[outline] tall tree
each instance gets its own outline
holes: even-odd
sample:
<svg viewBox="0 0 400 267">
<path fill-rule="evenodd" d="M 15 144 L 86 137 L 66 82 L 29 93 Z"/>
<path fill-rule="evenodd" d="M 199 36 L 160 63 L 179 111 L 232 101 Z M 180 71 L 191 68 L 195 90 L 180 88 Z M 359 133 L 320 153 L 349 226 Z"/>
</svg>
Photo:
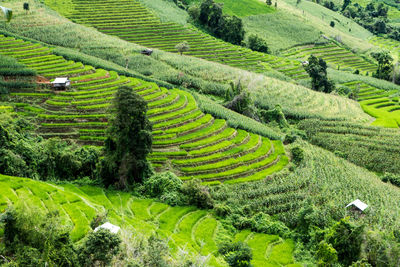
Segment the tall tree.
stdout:
<svg viewBox="0 0 400 267">
<path fill-rule="evenodd" d="M 351 4 L 351 0 L 344 0 L 341 10 L 343 12 L 346 8 L 348 6 Z"/>
<path fill-rule="evenodd" d="M 311 55 L 308 60 L 308 64 L 305 67 L 305 69 L 311 78 L 312 85 L 312 89 L 317 91 L 321 91 L 327 93 L 329 93 L 333 91 L 335 87 L 333 82 L 329 80 L 328 81 L 327 72 L 327 65 L 325 61 L 321 58 L 319 59 L 313 55 Z"/>
<path fill-rule="evenodd" d="M 390 80 L 393 67 L 392 63 L 393 59 L 389 52 L 387 51 L 382 51 L 378 52 L 374 52 L 370 54 L 378 63 L 378 67 L 377 71 L 372 75 L 375 77 L 381 79 Z"/>
<path fill-rule="evenodd" d="M 105 156 L 102 162 L 100 174 L 106 186 L 114 184 L 120 188 L 126 188 L 135 182 L 140 182 L 151 175 L 151 169 L 146 157 L 151 152 L 152 140 L 152 126 L 146 115 L 147 109 L 147 104 L 144 99 L 137 94 L 129 87 L 120 87 L 117 93 L 114 104 L 116 111 L 116 115 L 111 121 L 111 125 L 108 131 L 108 137 L 105 142 Z"/>
<path fill-rule="evenodd" d="M 203 25 L 207 25 L 208 24 L 209 16 L 211 12 L 211 9 L 214 3 L 213 0 L 206 0 L 202 2 L 200 6 L 200 11 L 199 20 Z"/>
</svg>

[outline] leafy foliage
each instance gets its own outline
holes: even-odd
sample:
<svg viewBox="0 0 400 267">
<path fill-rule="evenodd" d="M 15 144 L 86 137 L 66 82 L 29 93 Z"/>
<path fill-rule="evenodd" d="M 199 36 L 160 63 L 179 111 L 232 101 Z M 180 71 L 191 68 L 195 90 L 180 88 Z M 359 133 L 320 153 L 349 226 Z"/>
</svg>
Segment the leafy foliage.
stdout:
<svg viewBox="0 0 400 267">
<path fill-rule="evenodd" d="M 7 255 L 14 256 L 7 259 L 19 266 L 39 266 L 48 264 L 55 266 L 78 266 L 77 261 L 77 255 L 69 236 L 69 229 L 62 225 L 57 211 L 53 211 L 46 214 L 41 210 L 28 204 L 28 206 L 20 206 L 14 207 L 10 206 L 0 217 L 0 222 L 4 224 L 5 247 Z"/>
<path fill-rule="evenodd" d="M 199 12 L 192 8 L 190 13 L 193 20 L 199 23 L 204 26 L 212 33 L 217 37 L 222 39 L 233 44 L 240 45 L 243 41 L 245 32 L 242 20 L 236 16 L 231 16 L 223 14 L 222 6 L 220 3 L 216 3 L 212 0 L 204 0 L 200 5 Z"/>
<path fill-rule="evenodd" d="M 175 46 L 175 47 L 177 50 L 181 55 L 185 52 L 189 51 L 190 49 L 189 43 L 186 41 L 184 41 L 180 43 Z"/>
<path fill-rule="evenodd" d="M 126 188 L 136 182 L 141 182 L 146 178 L 150 176 L 152 171 L 146 157 L 151 152 L 152 140 L 151 132 L 152 127 L 146 115 L 147 109 L 147 104 L 144 99 L 137 94 L 129 87 L 120 87 L 116 95 L 115 100 L 116 116 L 112 119 L 110 128 L 108 130 L 108 137 L 105 143 L 105 156 L 101 167 L 100 174 L 106 186 L 114 184 L 121 188 Z"/>
<path fill-rule="evenodd" d="M 218 252 L 222 254 L 224 257 L 226 262 L 232 267 L 250 267 L 252 266 L 250 262 L 251 262 L 253 256 L 250 247 L 246 244 L 242 242 L 237 242 L 235 243 L 225 243 L 221 244 L 218 250 Z"/>
<path fill-rule="evenodd" d="M 4 174 L 29 177 L 44 180 L 52 180 L 56 179 L 65 180 L 72 180 L 87 177 L 94 178 L 96 166 L 99 158 L 99 151 L 93 148 L 77 146 L 55 138 L 46 140 L 32 133 L 32 125 L 26 119 L 18 118 L 14 119 L 10 116 L 6 114 L 0 114 L 0 173 Z"/>
<path fill-rule="evenodd" d="M 254 119 L 259 120 L 258 116 L 257 111 L 251 98 L 249 91 L 243 87 L 240 80 L 236 83 L 232 81 L 230 84 L 231 87 L 226 91 L 225 98 L 226 102 L 224 106 L 229 109 L 238 113 Z"/>
<path fill-rule="evenodd" d="M 100 266 L 105 266 L 109 264 L 114 256 L 117 255 L 120 249 L 121 240 L 119 236 L 110 232 L 109 230 L 105 229 L 99 229 L 98 231 L 90 233 L 87 237 L 85 241 L 80 249 L 79 258 L 80 263 L 84 266 L 96 266 L 100 264 Z"/>
<path fill-rule="evenodd" d="M 269 53 L 269 50 L 267 42 L 263 39 L 257 35 L 253 34 L 250 34 L 247 41 L 247 47 L 253 50 L 253 51 L 257 51 L 267 53 Z"/>
<path fill-rule="evenodd" d="M 322 59 L 321 58 L 319 59 L 313 55 L 311 55 L 308 60 L 308 64 L 305 67 L 305 69 L 311 78 L 312 80 L 312 89 L 318 91 L 320 91 L 325 93 L 329 93 L 333 91 L 335 87 L 334 83 L 332 81 L 328 80 L 327 73 L 327 66 L 326 62 Z"/>
<path fill-rule="evenodd" d="M 375 77 L 380 79 L 389 80 L 391 79 L 391 75 L 393 67 L 392 68 L 392 63 L 393 59 L 389 52 L 387 51 L 381 51 L 379 52 L 375 52 L 371 53 L 371 56 L 375 59 L 376 59 L 378 63 L 378 67 L 377 71 L 372 75 Z"/>
</svg>

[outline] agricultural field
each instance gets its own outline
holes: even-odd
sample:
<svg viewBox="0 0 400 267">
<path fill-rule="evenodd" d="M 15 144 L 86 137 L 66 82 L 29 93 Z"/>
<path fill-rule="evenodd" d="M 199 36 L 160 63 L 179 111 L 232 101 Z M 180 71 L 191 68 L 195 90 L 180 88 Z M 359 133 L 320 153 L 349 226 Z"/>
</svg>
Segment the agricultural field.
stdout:
<svg viewBox="0 0 400 267">
<path fill-rule="evenodd" d="M 13 58 L 1 55 L 0 56 L 0 95 L 9 93 L 9 91 L 14 89 L 25 90 L 31 90 L 36 87 L 35 78 L 36 74 L 35 71 L 28 69 L 22 64 L 18 63 L 18 61 Z"/>
<path fill-rule="evenodd" d="M 53 51 L 59 55 L 66 56 L 72 60 L 81 62 L 85 61 L 89 65 L 93 65 L 103 69 L 115 69 L 116 64 L 122 67 L 118 68 L 125 73 L 128 59 L 128 72 L 134 73 L 161 81 L 165 81 L 177 87 L 184 86 L 199 92 L 220 96 L 224 96 L 231 81 L 239 82 L 248 89 L 253 98 L 262 108 L 269 109 L 278 104 L 282 106 L 285 114 L 291 117 L 305 117 L 338 118 L 356 121 L 368 121 L 370 117 L 364 113 L 357 102 L 334 95 L 329 95 L 313 91 L 305 87 L 291 83 L 284 75 L 276 71 L 260 74 L 253 73 L 213 62 L 209 62 L 195 57 L 179 56 L 175 53 L 171 53 L 155 49 L 151 57 L 144 56 L 139 53 L 144 47 L 125 41 L 121 39 L 103 34 L 91 28 L 70 22 L 53 11 L 32 1 L 32 10 L 26 15 L 22 9 L 23 1 L 18 1 L 6 3 L 15 10 L 14 18 L 9 24 L 4 33 L 11 32 L 18 38 L 21 36 L 35 39 L 48 44 L 57 46 Z M 31 25 L 37 25 L 41 23 L 41 17 L 46 18 L 47 25 L 26 27 L 26 21 L 30 21 Z M 344 72 L 340 72 L 339 77 L 343 77 Z M 89 61 L 87 55 L 91 55 Z"/>
<path fill-rule="evenodd" d="M 83 144 L 92 145 L 101 145 L 105 139 L 109 109 L 117 88 L 121 86 L 129 86 L 147 101 L 149 109 L 147 114 L 153 125 L 153 152 L 149 158 L 158 169 L 171 168 L 183 180 L 196 178 L 212 184 L 223 182 L 233 183 L 263 179 L 267 176 L 284 168 L 289 161 L 281 141 L 272 141 L 266 137 L 230 128 L 225 120 L 217 119 L 200 111 L 194 98 L 190 93 L 176 89 L 170 90 L 158 86 L 154 83 L 145 82 L 138 79 L 120 76 L 116 73 L 83 65 L 52 54 L 48 48 L 2 36 L 0 40 L 0 54 L 12 56 L 50 81 L 54 77 L 70 75 L 73 82 L 71 91 L 50 92 L 37 90 L 30 92 L 13 91 L 10 96 L 18 112 L 29 113 L 38 118 L 40 122 L 39 133 L 46 138 L 57 137 L 76 140 Z"/>
<path fill-rule="evenodd" d="M 398 146 L 394 145 L 400 143 L 400 132 L 396 129 L 387 129 L 380 127 L 376 127 L 342 121 L 305 120 L 299 123 L 300 129 L 305 130 L 311 143 L 329 150 L 355 164 L 381 174 L 387 172 L 400 174 L 400 152 Z"/>
<path fill-rule="evenodd" d="M 167 242 L 166 266 L 172 267 L 183 254 L 198 259 L 207 259 L 207 266 L 234 266 L 228 257 L 252 253 L 251 267 L 352 266 L 366 262 L 374 266 L 398 266 L 400 262 L 400 147 L 400 85 L 371 77 L 378 67 L 368 55 L 378 49 L 389 49 L 397 62 L 400 43 L 375 36 L 352 20 L 311 1 L 282 0 L 267 5 L 264 0 L 221 0 L 225 14 L 242 17 L 247 36 L 255 33 L 266 40 L 272 54 L 261 53 L 227 43 L 213 37 L 194 25 L 181 1 L 145 0 L 5 0 L 0 4 L 13 9 L 14 18 L 5 24 L 0 16 L 0 112 L 3 119 L 0 127 L 0 184 L 0 263 L 17 261 L 29 246 L 10 246 L 9 225 L 18 223 L 20 207 L 36 209 L 45 212 L 58 211 L 63 225 L 68 227 L 75 250 L 85 243 L 101 215 L 122 228 L 120 237 L 143 236 L 143 244 L 131 243 L 145 247 L 146 253 L 164 257 L 147 240 L 155 236 Z M 312 54 L 328 62 L 327 76 L 307 74 L 302 64 Z M 72 84 L 65 90 L 57 90 L 49 84 L 57 77 L 68 77 Z M 124 239 L 116 260 L 135 253 Z M 361 212 L 346 206 L 358 198 L 369 207 Z M 324 93 L 317 85 L 326 86 L 328 80 L 335 83 L 331 93 Z M 186 40 L 191 48 L 180 54 L 175 46 Z M 233 248 L 226 254 L 221 251 L 221 245 Z M 144 48 L 154 49 L 151 55 L 143 55 Z M 185 4 L 198 4 L 201 0 L 185 0 Z M 141 267 L 134 260 L 129 258 L 129 264 Z M 5 212 L 8 206 L 16 207 L 15 211 Z M 93 260 L 94 266 L 107 265 Z"/>
<path fill-rule="evenodd" d="M 376 71 L 377 67 L 376 65 L 356 55 L 350 51 L 333 43 L 328 43 L 321 45 L 317 45 L 297 46 L 293 48 L 287 50 L 283 52 L 283 55 L 287 57 L 291 57 L 304 60 L 305 61 L 311 55 L 324 59 L 333 68 L 344 70 L 348 70 L 353 72 L 357 70 L 361 73 L 367 75 Z"/>
<path fill-rule="evenodd" d="M 400 59 L 399 58 L 400 46 L 400 42 L 397 41 L 392 39 L 379 37 L 376 36 L 370 39 L 370 41 L 371 43 L 380 48 L 383 50 L 387 50 L 391 52 L 392 57 L 396 60 Z"/>
<path fill-rule="evenodd" d="M 357 99 L 365 112 L 377 119 L 372 122 L 372 125 L 385 127 L 390 128 L 399 128 L 400 124 L 400 115 L 399 90 L 392 90 L 388 91 L 380 89 L 363 82 L 354 81 L 352 82 L 344 83 L 344 85 L 354 90 L 357 94 Z"/>
<path fill-rule="evenodd" d="M 222 3 L 223 5 L 223 9 L 224 13 L 226 13 L 230 15 L 235 15 L 240 17 L 244 17 L 249 16 L 263 14 L 272 13 L 276 10 L 273 7 L 269 6 L 264 2 L 262 2 L 258 0 L 245 0 L 238 2 L 239 1 L 229 0 L 219 0 L 218 3 Z M 195 0 L 189 0 L 188 3 L 192 4 L 193 3 L 197 3 L 197 4 L 201 1 Z"/>
<path fill-rule="evenodd" d="M 88 26 L 94 27 L 103 33 L 115 36 L 127 41 L 139 44 L 146 47 L 159 49 L 170 52 L 177 52 L 175 45 L 184 41 L 189 42 L 190 50 L 184 54 L 248 70 L 261 73 L 270 69 L 274 69 L 295 80 L 301 80 L 309 78 L 298 61 L 252 51 L 246 48 L 229 44 L 205 34 L 194 28 L 189 28 L 173 23 L 163 23 L 148 10 L 139 2 L 122 0 L 108 3 L 100 3 L 96 1 L 88 1 L 74 0 L 68 10 L 60 10 L 60 13 L 75 22 Z M 53 2 L 49 0 L 48 4 L 55 9 L 60 8 Z M 119 13 L 118 17 L 111 15 L 110 11 Z"/>
<path fill-rule="evenodd" d="M 283 239 L 275 235 L 269 235 L 244 231 L 233 233 L 227 230 L 223 225 L 212 213 L 192 207 L 174 207 L 149 199 L 142 199 L 134 197 L 128 193 L 106 190 L 96 187 L 88 186 L 78 187 L 71 184 L 59 185 L 35 181 L 29 179 L 0 175 L 0 213 L 4 211 L 8 204 L 21 202 L 25 201 L 36 207 L 50 211 L 55 209 L 59 211 L 63 222 L 72 228 L 71 237 L 75 242 L 79 241 L 87 232 L 91 231 L 90 223 L 95 216 L 100 213 L 108 212 L 108 217 L 111 223 L 118 225 L 127 230 L 132 229 L 146 236 L 156 233 L 163 238 L 169 238 L 169 245 L 176 257 L 181 248 L 189 253 L 207 255 L 211 266 L 228 266 L 217 252 L 217 244 L 223 240 L 240 240 L 248 243 L 254 252 L 254 259 L 252 263 L 257 267 L 270 266 L 302 266 L 294 264 L 293 254 L 294 244 L 290 239 Z M 276 257 L 284 253 L 285 257 Z"/>
</svg>

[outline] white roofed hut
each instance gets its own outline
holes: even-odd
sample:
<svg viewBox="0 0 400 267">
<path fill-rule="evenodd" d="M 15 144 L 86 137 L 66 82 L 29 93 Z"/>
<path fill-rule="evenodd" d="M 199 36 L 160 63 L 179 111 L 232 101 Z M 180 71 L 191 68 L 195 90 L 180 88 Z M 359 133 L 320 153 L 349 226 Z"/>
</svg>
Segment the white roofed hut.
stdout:
<svg viewBox="0 0 400 267">
<path fill-rule="evenodd" d="M 356 199 L 356 200 L 350 203 L 345 207 L 348 208 L 350 207 L 352 210 L 357 211 L 361 213 L 365 211 L 364 210 L 368 207 L 368 205 L 358 199 Z"/>
<path fill-rule="evenodd" d="M 70 86 L 71 82 L 68 77 L 64 77 L 60 78 L 57 78 L 52 82 L 51 83 L 54 89 L 59 90 L 65 90 Z"/>
<path fill-rule="evenodd" d="M 105 223 L 99 226 L 94 229 L 94 232 L 96 232 L 101 229 L 106 229 L 110 231 L 111 233 L 116 234 L 120 231 L 120 227 L 112 224 L 108 222 Z"/>
</svg>

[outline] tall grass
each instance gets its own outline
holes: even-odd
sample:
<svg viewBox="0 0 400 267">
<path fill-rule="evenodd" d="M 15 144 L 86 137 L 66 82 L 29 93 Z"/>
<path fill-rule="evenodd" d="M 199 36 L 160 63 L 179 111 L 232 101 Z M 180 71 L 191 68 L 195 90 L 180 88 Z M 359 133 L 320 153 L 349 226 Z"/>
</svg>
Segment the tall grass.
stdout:
<svg viewBox="0 0 400 267">
<path fill-rule="evenodd" d="M 255 211 L 262 211 L 276 215 L 289 224 L 293 223 L 300 209 L 307 201 L 318 207 L 321 218 L 332 215 L 329 212 L 333 210 L 341 216 L 346 216 L 347 212 L 344 206 L 358 198 L 369 205 L 364 217 L 359 218 L 360 223 L 365 223 L 375 229 L 391 231 L 399 227 L 400 223 L 399 213 L 400 207 L 397 203 L 400 201 L 400 190 L 395 186 L 383 183 L 378 176 L 343 159 L 337 157 L 332 153 L 302 141 L 293 145 L 300 145 L 305 153 L 304 162 L 291 173 L 284 173 L 263 181 L 215 188 L 212 193 L 219 203 L 227 204 L 233 208 L 248 205 Z"/>
<path fill-rule="evenodd" d="M 274 13 L 265 14 L 247 17 L 243 19 L 244 24 L 247 34 L 256 34 L 263 38 L 267 41 L 269 48 L 273 51 L 283 50 L 297 44 L 316 42 L 320 36 L 320 32 L 311 24 L 306 22 L 304 17 L 291 14 L 285 11 L 278 9 L 278 11 Z"/>
</svg>

